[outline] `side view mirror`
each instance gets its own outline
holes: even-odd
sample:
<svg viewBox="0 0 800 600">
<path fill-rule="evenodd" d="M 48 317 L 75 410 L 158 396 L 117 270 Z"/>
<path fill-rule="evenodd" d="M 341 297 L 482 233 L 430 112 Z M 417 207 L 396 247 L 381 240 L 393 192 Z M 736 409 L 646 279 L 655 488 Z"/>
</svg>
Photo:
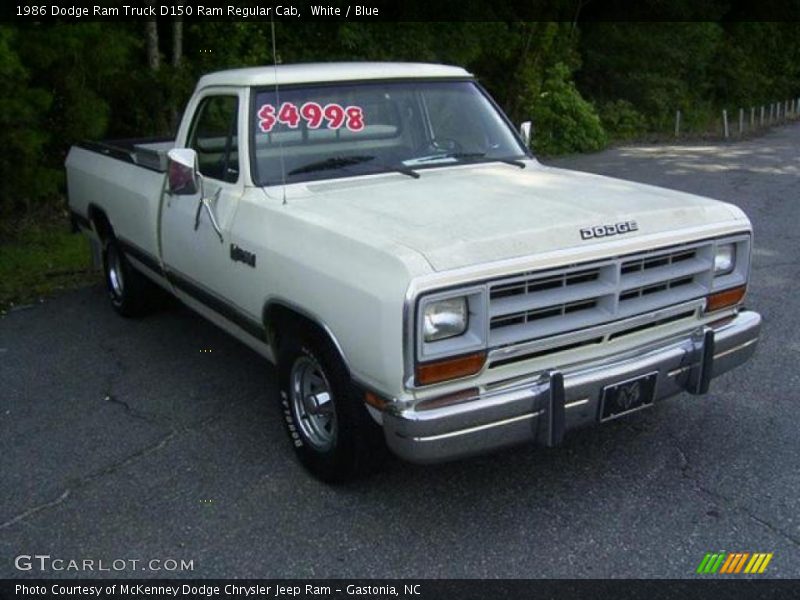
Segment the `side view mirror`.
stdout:
<svg viewBox="0 0 800 600">
<path fill-rule="evenodd" d="M 169 151 L 167 155 L 168 159 L 167 171 L 168 177 L 168 185 L 169 193 L 173 195 L 194 195 L 201 191 L 202 182 L 200 174 L 197 167 L 197 155 L 195 150 L 187 148 L 177 148 Z"/>
<path fill-rule="evenodd" d="M 520 126 L 520 133 L 526 145 L 526 147 L 530 147 L 532 132 L 532 121 L 524 121 Z"/>
</svg>

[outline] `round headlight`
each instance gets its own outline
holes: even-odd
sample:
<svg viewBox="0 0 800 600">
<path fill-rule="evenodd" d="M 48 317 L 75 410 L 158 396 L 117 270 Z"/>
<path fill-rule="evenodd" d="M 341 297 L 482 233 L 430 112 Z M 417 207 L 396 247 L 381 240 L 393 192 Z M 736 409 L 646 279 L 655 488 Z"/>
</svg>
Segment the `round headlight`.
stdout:
<svg viewBox="0 0 800 600">
<path fill-rule="evenodd" d="M 467 301 L 465 297 L 458 297 L 430 302 L 425 306 L 423 317 L 424 321 L 423 330 L 425 343 L 459 336 L 466 331 L 468 323 L 468 314 Z"/>
<path fill-rule="evenodd" d="M 714 260 L 714 275 L 718 276 L 727 274 L 733 271 L 735 264 L 735 248 L 734 244 L 730 243 L 717 246 L 716 248 Z"/>
</svg>

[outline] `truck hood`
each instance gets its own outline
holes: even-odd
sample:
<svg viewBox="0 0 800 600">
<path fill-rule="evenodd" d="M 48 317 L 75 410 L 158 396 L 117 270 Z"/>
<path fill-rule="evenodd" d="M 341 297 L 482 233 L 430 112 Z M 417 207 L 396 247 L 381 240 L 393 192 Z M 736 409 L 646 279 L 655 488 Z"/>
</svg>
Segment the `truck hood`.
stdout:
<svg viewBox="0 0 800 600">
<path fill-rule="evenodd" d="M 492 163 L 419 171 L 421 177 L 415 180 L 398 174 L 306 184 L 289 202 L 315 221 L 337 229 L 381 236 L 421 253 L 435 270 L 439 271 L 562 249 L 590 243 L 582 239 L 580 229 L 635 220 L 639 230 L 623 235 L 628 238 L 741 219 L 743 213 L 732 205 L 677 191 L 586 173 L 542 166 L 531 160 L 525 169 L 502 163 Z"/>
</svg>

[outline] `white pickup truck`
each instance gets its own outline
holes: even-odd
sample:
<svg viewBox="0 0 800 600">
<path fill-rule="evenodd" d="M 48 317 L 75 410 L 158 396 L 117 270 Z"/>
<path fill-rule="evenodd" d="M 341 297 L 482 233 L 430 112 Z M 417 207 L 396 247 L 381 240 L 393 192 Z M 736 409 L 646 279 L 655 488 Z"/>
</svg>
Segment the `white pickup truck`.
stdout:
<svg viewBox="0 0 800 600">
<path fill-rule="evenodd" d="M 744 362 L 755 351 L 761 316 L 743 308 L 752 248 L 751 223 L 739 208 L 726 203 L 641 184 L 543 166 L 528 152 L 529 123 L 517 130 L 471 74 L 460 68 L 428 64 L 330 63 L 239 69 L 201 77 L 174 141 L 130 140 L 75 145 L 66 160 L 70 206 L 75 221 L 102 249 L 102 263 L 112 306 L 125 317 L 144 313 L 157 285 L 277 364 L 281 407 L 289 437 L 302 463 L 324 481 L 342 480 L 373 469 L 388 448 L 412 462 L 439 461 L 522 443 L 556 446 L 566 430 L 616 419 L 678 393 L 704 394 L 711 379 Z"/>
</svg>

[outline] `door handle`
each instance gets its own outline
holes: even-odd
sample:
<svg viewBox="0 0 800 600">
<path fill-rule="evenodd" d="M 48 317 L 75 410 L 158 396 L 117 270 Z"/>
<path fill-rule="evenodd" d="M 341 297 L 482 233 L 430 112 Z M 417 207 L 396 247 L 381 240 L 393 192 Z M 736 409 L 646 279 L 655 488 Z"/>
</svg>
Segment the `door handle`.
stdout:
<svg viewBox="0 0 800 600">
<path fill-rule="evenodd" d="M 221 243 L 223 242 L 223 238 L 221 229 L 217 221 L 211 202 L 213 199 L 214 203 L 219 197 L 221 192 L 221 188 L 218 188 L 212 197 L 204 197 L 201 192 L 201 197 L 197 209 L 195 217 L 195 223 L 194 227 L 195 231 L 199 228 L 200 216 L 202 208 L 205 208 L 210 220 L 212 227 L 217 234 Z"/>
</svg>

